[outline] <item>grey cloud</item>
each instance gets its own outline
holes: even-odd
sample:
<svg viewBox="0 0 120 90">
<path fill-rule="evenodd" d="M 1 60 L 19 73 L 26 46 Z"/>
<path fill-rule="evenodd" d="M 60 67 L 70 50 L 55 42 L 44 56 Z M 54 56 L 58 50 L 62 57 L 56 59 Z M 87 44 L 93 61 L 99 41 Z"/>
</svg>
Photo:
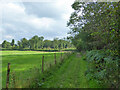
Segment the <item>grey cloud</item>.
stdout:
<svg viewBox="0 0 120 90">
<path fill-rule="evenodd" d="M 51 2 L 47 3 L 49 2 L 23 2 L 23 4 L 25 7 L 25 11 L 29 14 L 34 14 L 39 17 L 41 18 L 42 17 L 47 17 L 57 19 L 61 18 L 61 13 L 65 12 L 64 11 L 55 7 L 55 3 Z"/>
<path fill-rule="evenodd" d="M 53 3 L 30 3 L 26 2 L 28 3 L 23 3 L 23 4 L 25 8 L 25 15 L 24 13 L 22 17 L 22 12 L 21 14 L 17 14 L 14 12 L 15 13 L 10 13 L 10 16 L 8 12 L 8 14 L 3 13 L 3 18 L 2 16 L 3 22 L 3 26 L 2 26 L 5 32 L 2 35 L 3 40 L 7 40 L 11 41 L 12 40 L 4 37 L 7 35 L 13 36 L 16 41 L 20 40 L 20 39 L 25 37 L 25 38 L 29 39 L 33 36 L 36 35 L 40 36 L 44 36 L 46 40 L 47 39 L 52 39 L 56 37 L 62 38 L 66 36 L 67 36 L 67 32 L 70 30 L 67 28 L 66 27 L 66 21 L 62 19 L 61 18 L 61 14 L 65 13 L 64 12 L 64 10 L 61 10 L 55 7 Z M 32 18 L 28 16 L 30 16 L 31 15 L 36 15 L 38 19 L 44 17 L 46 17 L 54 19 L 57 22 L 53 25 L 49 27 L 51 28 L 40 28 L 38 29 L 34 27 L 29 23 L 26 23 L 23 17 L 27 17 L 27 19 Z"/>
</svg>

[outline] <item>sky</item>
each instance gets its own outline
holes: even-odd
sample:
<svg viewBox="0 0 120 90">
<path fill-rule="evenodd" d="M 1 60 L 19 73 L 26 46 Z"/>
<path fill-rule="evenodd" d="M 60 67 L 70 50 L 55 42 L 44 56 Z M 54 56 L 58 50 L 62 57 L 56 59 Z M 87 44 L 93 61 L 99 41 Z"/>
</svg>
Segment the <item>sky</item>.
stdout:
<svg viewBox="0 0 120 90">
<path fill-rule="evenodd" d="M 71 6 L 74 2 L 74 0 L 54 0 L 46 2 L 45 0 L 41 0 L 41 2 L 7 2 L 3 4 L 2 5 L 2 12 L 1 11 L 0 13 L 2 13 L 2 17 L 1 16 L 2 21 L 2 25 L 0 27 L 0 33 L 2 33 L 2 38 L 0 39 L 0 43 L 4 42 L 3 41 L 3 40 L 7 40 L 7 41 L 11 42 L 12 39 L 16 39 L 14 40 L 17 41 L 25 37 L 25 38 L 29 39 L 35 35 L 42 36 L 44 36 L 45 39 L 47 39 L 51 40 L 55 38 L 62 38 L 68 36 L 68 34 L 67 34 L 70 30 L 67 26 L 67 21 L 68 21 L 71 14 L 74 11 Z"/>
</svg>

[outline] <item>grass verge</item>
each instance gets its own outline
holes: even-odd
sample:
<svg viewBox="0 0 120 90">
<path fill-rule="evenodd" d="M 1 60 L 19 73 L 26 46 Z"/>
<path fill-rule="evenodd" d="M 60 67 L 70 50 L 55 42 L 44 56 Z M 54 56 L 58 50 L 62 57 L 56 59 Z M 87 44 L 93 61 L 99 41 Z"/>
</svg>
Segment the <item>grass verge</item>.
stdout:
<svg viewBox="0 0 120 90">
<path fill-rule="evenodd" d="M 45 72 L 39 76 L 38 81 L 31 87 L 34 88 L 34 87 L 37 88 L 35 87 L 40 88 L 103 88 L 100 86 L 99 85 L 96 80 L 90 80 L 89 82 L 85 74 L 85 73 L 87 69 L 87 62 L 83 60 L 84 56 L 80 57 L 76 57 L 76 53 L 75 53 L 71 55 L 65 59 L 64 58 L 64 62 L 62 63 L 57 64 L 57 65 L 52 67 Z"/>
</svg>

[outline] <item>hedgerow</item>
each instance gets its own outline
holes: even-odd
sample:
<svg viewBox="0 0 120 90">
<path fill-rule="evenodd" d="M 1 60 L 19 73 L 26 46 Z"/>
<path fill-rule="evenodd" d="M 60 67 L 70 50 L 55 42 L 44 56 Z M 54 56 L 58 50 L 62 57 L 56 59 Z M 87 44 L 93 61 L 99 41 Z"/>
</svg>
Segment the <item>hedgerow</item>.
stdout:
<svg viewBox="0 0 120 90">
<path fill-rule="evenodd" d="M 93 50 L 88 52 L 87 51 L 86 57 L 86 61 L 88 61 L 88 66 L 87 64 L 88 70 L 85 72 L 87 72 L 86 77 L 87 75 L 88 80 L 95 79 L 97 80 L 100 85 L 102 85 L 112 88 L 120 88 L 119 84 L 120 80 L 119 82 L 120 78 L 119 71 L 119 61 L 120 61 L 119 57 L 115 56 L 117 57 L 112 56 L 109 51 L 109 54 L 107 51 L 99 50 Z"/>
</svg>

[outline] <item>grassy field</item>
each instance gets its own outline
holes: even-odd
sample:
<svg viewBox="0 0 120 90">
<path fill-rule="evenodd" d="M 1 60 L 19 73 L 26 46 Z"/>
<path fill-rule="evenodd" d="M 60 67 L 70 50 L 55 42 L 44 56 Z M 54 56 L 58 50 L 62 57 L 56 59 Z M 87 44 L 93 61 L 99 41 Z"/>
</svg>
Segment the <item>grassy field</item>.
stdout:
<svg viewBox="0 0 120 90">
<path fill-rule="evenodd" d="M 8 87 L 17 88 L 27 88 L 31 87 L 36 88 L 102 88 L 97 82 L 96 80 L 90 80 L 88 81 L 87 77 L 85 74 L 85 73 L 87 69 L 87 62 L 83 60 L 84 56 L 81 56 L 79 53 L 77 56 L 77 53 L 71 54 L 64 54 L 64 60 L 61 64 L 60 61 L 61 52 L 57 52 L 57 65 L 54 64 L 54 52 L 49 52 L 31 51 L 2 51 L 2 55 L 0 57 L 2 57 L 2 87 L 5 88 L 6 82 L 6 78 L 7 66 L 8 62 L 11 63 L 10 82 L 10 86 Z M 45 57 L 45 71 L 42 75 L 41 71 L 41 68 L 42 58 L 43 54 Z M 50 64 L 52 64 L 52 66 L 50 69 Z"/>
<path fill-rule="evenodd" d="M 2 57 L 2 87 L 5 87 L 6 83 L 6 79 L 7 65 L 9 63 L 11 63 L 11 69 L 10 76 L 11 74 L 10 79 L 11 82 L 10 87 L 13 87 L 12 83 L 13 85 L 12 80 L 14 75 L 12 74 L 15 74 L 16 83 L 15 87 L 29 87 L 28 84 L 29 86 L 33 79 L 34 80 L 41 71 L 41 66 L 42 58 L 43 54 L 45 58 L 44 57 L 45 63 L 45 69 L 47 69 L 48 68 L 50 63 L 53 64 L 54 64 L 54 52 L 48 52 L 32 51 L 2 51 L 2 55 L 0 57 Z M 60 54 L 61 53 L 57 52 L 56 57 L 59 62 L 59 58 Z"/>
</svg>

